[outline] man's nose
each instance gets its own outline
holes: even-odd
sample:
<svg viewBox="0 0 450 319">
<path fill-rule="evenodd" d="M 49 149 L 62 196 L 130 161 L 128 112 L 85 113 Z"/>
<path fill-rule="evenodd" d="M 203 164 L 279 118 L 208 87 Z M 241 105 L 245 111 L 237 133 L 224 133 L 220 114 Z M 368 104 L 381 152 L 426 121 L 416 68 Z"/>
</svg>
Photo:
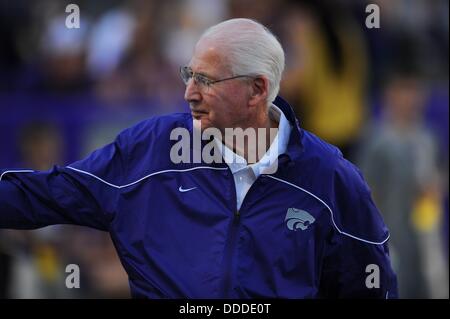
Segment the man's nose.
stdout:
<svg viewBox="0 0 450 319">
<path fill-rule="evenodd" d="M 189 102 L 192 101 L 197 101 L 201 99 L 201 94 L 198 86 L 193 79 L 190 79 L 186 85 L 184 97 L 185 100 Z"/>
</svg>

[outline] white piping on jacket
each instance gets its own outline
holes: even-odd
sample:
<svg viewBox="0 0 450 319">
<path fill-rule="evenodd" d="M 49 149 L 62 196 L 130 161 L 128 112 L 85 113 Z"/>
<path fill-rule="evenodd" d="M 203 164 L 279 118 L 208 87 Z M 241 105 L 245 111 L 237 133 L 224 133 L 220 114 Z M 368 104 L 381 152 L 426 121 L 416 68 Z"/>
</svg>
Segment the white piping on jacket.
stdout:
<svg viewBox="0 0 450 319">
<path fill-rule="evenodd" d="M 391 234 L 388 234 L 387 238 L 380 242 L 376 242 L 357 237 L 339 229 L 334 220 L 334 217 L 333 212 L 329 206 L 321 199 L 317 196 L 310 192 L 296 185 L 276 177 L 269 175 L 264 175 L 266 176 L 273 179 L 277 180 L 300 190 L 308 194 L 313 197 L 319 201 L 329 210 L 333 226 L 337 229 L 338 232 L 342 234 L 357 240 L 359 240 L 366 243 L 377 245 L 381 245 L 385 243 L 389 238 Z"/>
<path fill-rule="evenodd" d="M 31 170 L 7 170 L 9 171 L 4 171 L 0 176 L 0 181 L 2 180 L 3 176 L 9 173 L 32 173 L 35 171 Z"/>
<path fill-rule="evenodd" d="M 155 172 L 145 176 L 136 181 L 133 182 L 125 185 L 117 185 L 110 183 L 91 173 L 78 169 L 68 166 L 67 167 L 67 168 L 80 173 L 85 174 L 94 178 L 112 187 L 119 189 L 125 188 L 131 186 L 140 182 L 152 176 L 163 173 L 172 172 L 185 172 L 200 169 L 224 170 L 226 170 L 229 168 L 218 168 L 205 166 L 201 166 L 192 168 L 179 170 L 173 169 L 164 170 Z"/>
</svg>

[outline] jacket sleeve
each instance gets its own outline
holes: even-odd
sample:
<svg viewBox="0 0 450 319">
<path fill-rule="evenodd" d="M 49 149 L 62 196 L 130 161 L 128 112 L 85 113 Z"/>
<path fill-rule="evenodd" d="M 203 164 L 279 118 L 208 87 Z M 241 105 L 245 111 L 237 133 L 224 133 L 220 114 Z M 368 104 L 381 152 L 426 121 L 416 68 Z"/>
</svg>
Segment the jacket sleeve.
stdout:
<svg viewBox="0 0 450 319">
<path fill-rule="evenodd" d="M 327 240 L 320 284 L 321 298 L 397 298 L 397 278 L 391 266 L 388 246 L 389 232 L 383 221 L 381 216 L 370 195 L 370 190 L 359 171 L 354 165 L 343 159 L 334 173 L 331 192 L 334 198 L 331 206 L 333 213 L 333 233 Z"/>
<path fill-rule="evenodd" d="M 49 171 L 9 170 L 0 171 L 0 228 L 25 229 L 33 229 L 55 224 L 73 224 L 86 226 L 106 231 L 109 227 L 109 223 L 113 219 L 115 207 L 118 199 L 120 187 L 126 173 L 126 165 L 127 161 L 124 140 L 121 133 L 114 142 L 94 152 L 85 159 L 65 167 L 56 166 Z"/>
</svg>

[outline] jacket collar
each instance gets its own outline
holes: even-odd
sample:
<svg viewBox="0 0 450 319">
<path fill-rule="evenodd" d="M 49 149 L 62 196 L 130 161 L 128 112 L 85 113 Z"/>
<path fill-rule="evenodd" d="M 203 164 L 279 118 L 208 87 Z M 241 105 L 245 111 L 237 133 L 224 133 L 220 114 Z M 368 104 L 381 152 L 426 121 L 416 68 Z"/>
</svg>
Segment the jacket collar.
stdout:
<svg viewBox="0 0 450 319">
<path fill-rule="evenodd" d="M 279 160 L 282 162 L 286 160 L 293 160 L 299 157 L 301 153 L 303 148 L 302 141 L 303 131 L 292 107 L 284 99 L 279 96 L 277 96 L 273 103 L 283 112 L 285 116 L 292 126 L 291 134 L 290 135 L 289 140 L 285 154 L 280 155 Z"/>
</svg>

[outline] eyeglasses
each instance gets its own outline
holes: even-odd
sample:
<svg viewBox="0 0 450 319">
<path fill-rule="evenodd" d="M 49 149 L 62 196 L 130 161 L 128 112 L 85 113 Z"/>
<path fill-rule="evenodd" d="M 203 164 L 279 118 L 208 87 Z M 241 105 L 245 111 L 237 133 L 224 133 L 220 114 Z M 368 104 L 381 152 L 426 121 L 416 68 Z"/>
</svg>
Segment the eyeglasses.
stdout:
<svg viewBox="0 0 450 319">
<path fill-rule="evenodd" d="M 185 85 L 187 85 L 190 79 L 193 78 L 195 83 L 204 91 L 206 91 L 214 84 L 221 82 L 238 78 L 249 77 L 253 78 L 253 76 L 247 75 L 239 75 L 222 79 L 214 80 L 210 79 L 204 75 L 199 73 L 193 72 L 191 68 L 186 66 L 182 67 L 180 67 L 180 75 Z"/>
</svg>

